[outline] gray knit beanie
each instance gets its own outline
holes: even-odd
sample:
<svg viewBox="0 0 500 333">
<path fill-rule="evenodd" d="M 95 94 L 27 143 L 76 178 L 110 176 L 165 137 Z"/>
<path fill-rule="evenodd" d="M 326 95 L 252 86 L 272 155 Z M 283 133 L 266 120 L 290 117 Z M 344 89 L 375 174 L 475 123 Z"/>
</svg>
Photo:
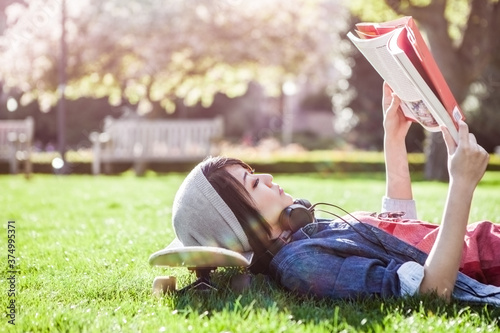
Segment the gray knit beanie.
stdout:
<svg viewBox="0 0 500 333">
<path fill-rule="evenodd" d="M 204 162 L 200 162 L 189 174 L 182 183 L 175 196 L 173 205 L 172 218 L 173 226 L 178 239 L 181 241 L 184 246 L 213 246 L 226 248 L 238 252 L 247 252 L 252 250 L 247 237 L 239 222 L 231 210 L 212 186 L 204 175 L 201 167 Z"/>
</svg>

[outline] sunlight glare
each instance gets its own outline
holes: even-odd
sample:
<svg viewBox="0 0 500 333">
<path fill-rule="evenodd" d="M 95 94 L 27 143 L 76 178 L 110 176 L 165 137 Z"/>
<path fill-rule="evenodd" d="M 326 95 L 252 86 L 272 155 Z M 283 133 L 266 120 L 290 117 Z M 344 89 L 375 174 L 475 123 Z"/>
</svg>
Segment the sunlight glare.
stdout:
<svg viewBox="0 0 500 333">
<path fill-rule="evenodd" d="M 11 98 L 8 98 L 6 106 L 8 111 L 11 112 L 13 112 L 17 110 L 18 106 L 18 102 L 14 98 L 10 97 Z"/>
<path fill-rule="evenodd" d="M 64 161 L 59 157 L 57 157 L 52 160 L 52 167 L 57 170 L 61 169 L 64 165 Z"/>
</svg>

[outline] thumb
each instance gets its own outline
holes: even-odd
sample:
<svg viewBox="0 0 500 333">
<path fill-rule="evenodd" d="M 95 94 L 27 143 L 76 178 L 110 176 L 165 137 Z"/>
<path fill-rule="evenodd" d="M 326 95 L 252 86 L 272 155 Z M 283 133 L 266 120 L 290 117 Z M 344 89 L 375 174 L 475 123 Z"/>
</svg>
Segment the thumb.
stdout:
<svg viewBox="0 0 500 333">
<path fill-rule="evenodd" d="M 383 88 L 383 111 L 386 112 L 388 108 L 392 107 L 394 103 L 395 98 L 397 98 L 397 96 L 389 85 L 386 81 L 384 81 Z"/>
<path fill-rule="evenodd" d="M 449 131 L 445 126 L 441 126 L 441 129 L 444 140 L 447 148 L 448 154 L 449 155 L 450 155 L 454 154 L 457 148 L 457 143 L 456 145 L 455 141 Z"/>
</svg>

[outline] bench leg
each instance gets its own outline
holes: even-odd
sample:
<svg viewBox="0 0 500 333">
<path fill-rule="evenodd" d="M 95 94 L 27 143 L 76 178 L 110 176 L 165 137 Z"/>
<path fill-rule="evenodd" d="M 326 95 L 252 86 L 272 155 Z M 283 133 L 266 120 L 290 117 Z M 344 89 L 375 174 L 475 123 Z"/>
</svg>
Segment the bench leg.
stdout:
<svg viewBox="0 0 500 333">
<path fill-rule="evenodd" d="M 33 171 L 33 166 L 31 158 L 31 148 L 28 148 L 24 162 L 25 163 L 24 168 L 26 178 L 30 178 L 31 175 Z"/>
<path fill-rule="evenodd" d="M 18 172 L 18 162 L 15 157 L 13 158 L 11 158 L 9 162 L 10 168 L 10 173 L 13 174 L 17 174 Z"/>
<path fill-rule="evenodd" d="M 100 143 L 98 139 L 99 138 L 95 136 L 98 134 L 94 132 L 94 133 L 91 134 L 91 139 L 93 142 L 92 153 L 93 151 L 92 167 L 92 171 L 93 175 L 99 175 L 101 170 L 100 171 L 101 165 L 101 157 L 100 159 L 101 152 L 101 148 Z"/>
<path fill-rule="evenodd" d="M 105 162 L 104 165 L 104 174 L 110 175 L 111 173 L 112 175 L 112 166 L 111 162 Z"/>
<path fill-rule="evenodd" d="M 134 164 L 134 169 L 136 176 L 144 176 L 145 173 L 147 169 L 147 163 L 144 161 L 135 161 Z"/>
<path fill-rule="evenodd" d="M 100 162 L 99 158 L 94 155 L 92 162 L 92 174 L 95 175 L 99 175 L 100 173 Z"/>
<path fill-rule="evenodd" d="M 11 174 L 17 174 L 18 170 L 18 162 L 16 157 L 17 147 L 16 143 L 15 141 L 11 141 L 10 140 L 8 149 L 9 151 L 9 170 Z"/>
<path fill-rule="evenodd" d="M 18 172 L 19 161 L 18 161 L 16 157 L 16 153 L 17 152 L 13 151 L 10 158 L 9 162 L 10 168 L 10 173 L 13 174 L 17 174 Z"/>
</svg>

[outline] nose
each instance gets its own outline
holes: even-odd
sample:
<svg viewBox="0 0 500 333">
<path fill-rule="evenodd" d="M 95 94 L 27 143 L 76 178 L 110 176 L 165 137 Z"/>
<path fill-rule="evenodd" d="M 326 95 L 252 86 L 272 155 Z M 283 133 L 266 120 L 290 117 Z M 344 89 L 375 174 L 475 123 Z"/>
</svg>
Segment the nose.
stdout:
<svg viewBox="0 0 500 333">
<path fill-rule="evenodd" d="M 274 184 L 272 182 L 273 180 L 273 176 L 270 174 L 261 174 L 261 181 L 262 181 L 269 187 L 270 187 Z"/>
</svg>

